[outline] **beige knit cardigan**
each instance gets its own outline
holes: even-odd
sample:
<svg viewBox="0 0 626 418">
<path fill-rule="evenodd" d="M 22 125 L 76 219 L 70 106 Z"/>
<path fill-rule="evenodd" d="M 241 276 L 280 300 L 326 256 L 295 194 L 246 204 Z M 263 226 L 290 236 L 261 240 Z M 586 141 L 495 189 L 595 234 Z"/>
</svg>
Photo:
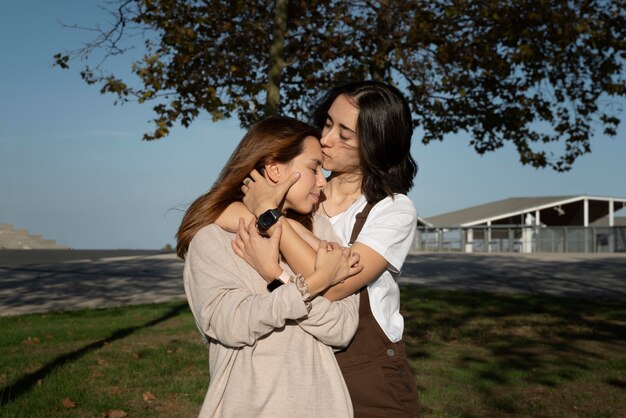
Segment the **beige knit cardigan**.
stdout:
<svg viewBox="0 0 626 418">
<path fill-rule="evenodd" d="M 189 247 L 184 268 L 184 282 L 187 298 L 198 327 L 208 342 L 210 379 L 208 390 L 199 417 L 353 417 L 353 411 L 349 394 L 333 353 L 333 348 L 344 348 L 352 339 L 358 324 L 358 299 L 356 295 L 332 303 L 322 297 L 315 298 L 308 313 L 300 292 L 293 283 L 283 285 L 271 293 L 267 291 L 265 282 L 260 275 L 234 253 L 229 242 L 236 236 L 224 231 L 215 225 L 210 225 L 197 232 Z M 315 233 L 322 238 L 332 238 L 332 228 L 326 219 L 315 217 Z"/>
</svg>

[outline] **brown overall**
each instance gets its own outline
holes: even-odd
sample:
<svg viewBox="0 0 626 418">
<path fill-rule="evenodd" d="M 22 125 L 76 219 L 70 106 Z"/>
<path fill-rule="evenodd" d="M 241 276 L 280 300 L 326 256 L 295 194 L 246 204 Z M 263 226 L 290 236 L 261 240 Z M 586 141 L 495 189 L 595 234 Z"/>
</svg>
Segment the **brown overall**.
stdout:
<svg viewBox="0 0 626 418">
<path fill-rule="evenodd" d="M 372 314 L 367 287 L 363 287 L 360 292 L 359 324 L 353 339 L 347 348 L 337 353 L 336 358 L 341 369 L 352 400 L 355 418 L 418 417 L 418 397 L 415 379 L 408 362 L 403 341 L 395 343 L 390 341 Z M 357 215 L 350 242 L 351 245 L 356 239 L 365 222 L 373 204 L 368 203 L 362 212 Z"/>
</svg>

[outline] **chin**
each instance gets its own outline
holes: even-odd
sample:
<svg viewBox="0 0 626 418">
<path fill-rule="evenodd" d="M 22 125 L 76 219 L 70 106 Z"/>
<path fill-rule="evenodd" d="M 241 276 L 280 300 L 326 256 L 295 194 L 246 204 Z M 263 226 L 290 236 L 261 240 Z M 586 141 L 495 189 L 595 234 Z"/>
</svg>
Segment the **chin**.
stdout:
<svg viewBox="0 0 626 418">
<path fill-rule="evenodd" d="M 292 208 L 292 210 L 300 214 L 305 215 L 311 213 L 313 208 L 313 207 L 312 203 L 311 205 Z"/>
</svg>

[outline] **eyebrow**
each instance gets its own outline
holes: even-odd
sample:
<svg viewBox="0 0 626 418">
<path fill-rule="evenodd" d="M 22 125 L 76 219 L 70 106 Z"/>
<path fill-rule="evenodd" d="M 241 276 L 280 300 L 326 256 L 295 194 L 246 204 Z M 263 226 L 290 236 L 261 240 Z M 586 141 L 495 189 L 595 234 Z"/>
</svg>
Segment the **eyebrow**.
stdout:
<svg viewBox="0 0 626 418">
<path fill-rule="evenodd" d="M 345 129 L 351 132 L 352 133 L 356 134 L 356 132 L 350 128 L 342 124 L 339 124 L 339 125 L 341 129 Z"/>
<path fill-rule="evenodd" d="M 321 165 L 322 163 L 322 161 L 318 159 L 314 158 L 309 160 L 311 161 L 309 162 L 313 162 L 317 165 Z"/>
<path fill-rule="evenodd" d="M 340 128 L 343 129 L 347 130 L 354 134 L 356 134 L 355 130 L 352 129 L 343 124 L 339 124 Z M 333 118 L 328 114 L 327 113 L 327 118 L 334 122 Z"/>
</svg>

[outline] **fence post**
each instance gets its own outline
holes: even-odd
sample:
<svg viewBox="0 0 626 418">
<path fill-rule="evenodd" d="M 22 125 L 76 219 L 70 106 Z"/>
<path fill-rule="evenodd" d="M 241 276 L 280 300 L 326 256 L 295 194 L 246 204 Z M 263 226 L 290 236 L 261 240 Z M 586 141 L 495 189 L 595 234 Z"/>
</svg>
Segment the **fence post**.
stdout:
<svg viewBox="0 0 626 418">
<path fill-rule="evenodd" d="M 466 237 L 466 230 L 462 228 L 459 228 L 460 234 L 459 233 L 460 239 L 460 248 L 459 246 L 460 251 L 465 251 Z"/>
<path fill-rule="evenodd" d="M 591 237 L 592 243 L 591 241 L 592 247 L 592 252 L 595 253 L 597 252 L 597 240 L 596 229 L 597 228 L 593 227 L 591 229 Z"/>
<path fill-rule="evenodd" d="M 443 250 L 443 229 L 439 228 L 437 231 L 438 249 L 440 252 Z"/>
<path fill-rule="evenodd" d="M 473 233 L 473 229 L 471 228 L 467 230 L 467 238 L 464 249 L 466 253 L 472 253 L 473 251 L 473 240 L 474 242 Z"/>
</svg>

